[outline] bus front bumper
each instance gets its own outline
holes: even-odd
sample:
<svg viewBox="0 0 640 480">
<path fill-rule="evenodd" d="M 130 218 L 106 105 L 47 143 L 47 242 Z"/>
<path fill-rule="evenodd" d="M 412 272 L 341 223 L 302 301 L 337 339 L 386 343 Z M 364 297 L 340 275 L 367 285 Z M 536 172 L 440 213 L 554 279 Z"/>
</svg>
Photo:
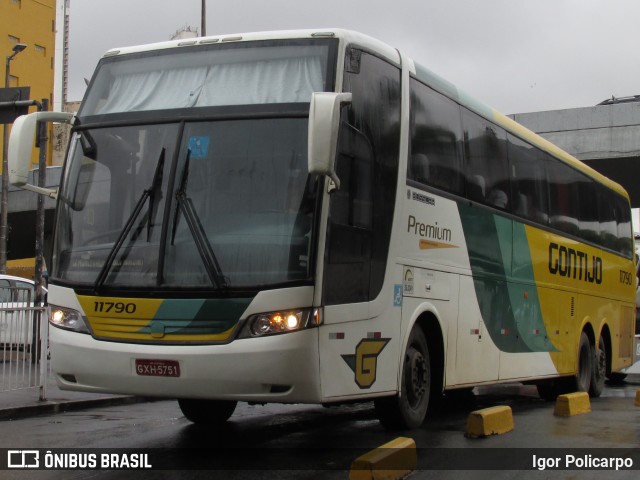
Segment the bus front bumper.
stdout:
<svg viewBox="0 0 640 480">
<path fill-rule="evenodd" d="M 217 399 L 246 401 L 250 402 L 309 403 L 321 403 L 318 343 L 318 328 L 260 338 L 239 339 L 227 344 L 211 345 L 159 345 L 133 344 L 99 341 L 88 335 L 50 327 L 50 341 L 52 368 L 59 387 L 64 390 L 123 394 L 153 397 Z M 140 368 L 154 363 L 165 368 Z"/>
</svg>

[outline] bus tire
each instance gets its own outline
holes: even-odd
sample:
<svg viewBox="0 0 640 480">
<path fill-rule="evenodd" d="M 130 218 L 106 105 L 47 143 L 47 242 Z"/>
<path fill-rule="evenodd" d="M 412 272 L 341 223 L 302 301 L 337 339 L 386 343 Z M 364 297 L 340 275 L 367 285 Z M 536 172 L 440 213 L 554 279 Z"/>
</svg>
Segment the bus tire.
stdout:
<svg viewBox="0 0 640 480">
<path fill-rule="evenodd" d="M 592 371 L 591 382 L 589 390 L 590 397 L 599 397 L 604 389 L 607 370 L 607 352 L 605 338 L 601 335 L 600 336 L 597 349 L 594 344 L 592 348 Z"/>
<path fill-rule="evenodd" d="M 627 376 L 627 374 L 618 372 L 611 372 L 608 376 L 608 380 L 610 384 L 615 385 L 623 385 Z"/>
<path fill-rule="evenodd" d="M 594 383 L 594 392 L 597 387 L 592 378 L 596 375 L 593 371 L 594 369 L 595 356 L 587 334 L 582 331 L 578 351 L 578 366 L 576 374 L 572 376 L 562 377 L 541 381 L 537 383 L 537 388 L 540 398 L 546 401 L 555 401 L 558 395 L 579 391 L 591 393 L 592 383 Z M 606 369 L 606 350 L 605 352 L 605 371 Z M 604 388 L 604 380 L 602 380 L 602 388 Z"/>
<path fill-rule="evenodd" d="M 542 381 L 537 384 L 537 389 L 539 397 L 543 400 L 548 401 L 555 401 L 559 393 L 560 389 L 557 382 L 560 380 L 550 380 Z"/>
<path fill-rule="evenodd" d="M 188 399 L 178 399 L 179 406 L 184 416 L 193 423 L 201 425 L 212 425 L 221 424 L 227 421 L 233 413 L 237 405 L 237 401 L 218 400 Z"/>
<path fill-rule="evenodd" d="M 379 398 L 374 401 L 376 412 L 380 421 L 386 428 L 393 429 L 416 428 L 424 422 L 429 404 L 431 381 L 431 362 L 428 345 L 423 330 L 416 324 L 411 332 L 404 356 L 400 396 Z"/>
<path fill-rule="evenodd" d="M 593 367 L 592 357 L 593 357 L 591 344 L 587 335 L 583 330 L 580 338 L 580 342 L 578 350 L 578 360 L 577 371 L 574 379 L 575 387 L 575 391 L 582 392 L 589 392 L 593 375 L 592 371 Z"/>
</svg>

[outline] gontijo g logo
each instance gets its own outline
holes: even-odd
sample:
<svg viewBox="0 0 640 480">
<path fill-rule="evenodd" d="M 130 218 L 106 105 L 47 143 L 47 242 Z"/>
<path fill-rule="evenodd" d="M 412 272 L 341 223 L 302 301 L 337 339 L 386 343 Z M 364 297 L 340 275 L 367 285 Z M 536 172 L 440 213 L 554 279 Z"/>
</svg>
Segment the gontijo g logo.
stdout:
<svg viewBox="0 0 640 480">
<path fill-rule="evenodd" d="M 342 355 L 343 359 L 354 372 L 356 384 L 362 389 L 370 388 L 376 380 L 377 362 L 378 357 L 389 341 L 389 338 L 363 338 L 356 347 L 355 355 Z"/>
</svg>

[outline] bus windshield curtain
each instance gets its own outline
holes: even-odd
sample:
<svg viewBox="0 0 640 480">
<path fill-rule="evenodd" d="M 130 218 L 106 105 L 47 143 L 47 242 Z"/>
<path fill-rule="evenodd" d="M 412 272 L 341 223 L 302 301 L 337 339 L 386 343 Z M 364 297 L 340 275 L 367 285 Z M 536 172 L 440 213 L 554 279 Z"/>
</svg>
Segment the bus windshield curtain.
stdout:
<svg viewBox="0 0 640 480">
<path fill-rule="evenodd" d="M 313 91 L 322 91 L 324 81 L 322 60 L 318 55 L 293 58 L 281 58 L 247 62 L 217 64 L 206 66 L 124 73 L 114 77 L 106 101 L 97 107 L 95 113 L 102 114 L 121 112 L 213 106 L 300 102 L 309 102 Z"/>
</svg>

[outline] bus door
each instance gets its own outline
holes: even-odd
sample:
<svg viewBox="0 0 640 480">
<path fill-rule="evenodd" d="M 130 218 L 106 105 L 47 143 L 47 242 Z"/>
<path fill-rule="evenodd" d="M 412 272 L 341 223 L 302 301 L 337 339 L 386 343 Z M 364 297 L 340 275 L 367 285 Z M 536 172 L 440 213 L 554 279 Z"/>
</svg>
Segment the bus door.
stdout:
<svg viewBox="0 0 640 480">
<path fill-rule="evenodd" d="M 388 254 L 394 213 L 398 166 L 400 119 L 400 69 L 385 60 L 356 48 L 349 48 L 346 56 L 343 91 L 352 93 L 352 104 L 343 108 L 339 133 L 336 170 L 341 186 L 331 192 L 323 280 L 324 327 L 320 331 L 320 363 L 323 398 L 359 395 L 384 391 L 394 391 L 397 387 L 397 347 L 400 328 L 400 308 L 393 306 L 393 282 L 386 281 Z"/>
</svg>

